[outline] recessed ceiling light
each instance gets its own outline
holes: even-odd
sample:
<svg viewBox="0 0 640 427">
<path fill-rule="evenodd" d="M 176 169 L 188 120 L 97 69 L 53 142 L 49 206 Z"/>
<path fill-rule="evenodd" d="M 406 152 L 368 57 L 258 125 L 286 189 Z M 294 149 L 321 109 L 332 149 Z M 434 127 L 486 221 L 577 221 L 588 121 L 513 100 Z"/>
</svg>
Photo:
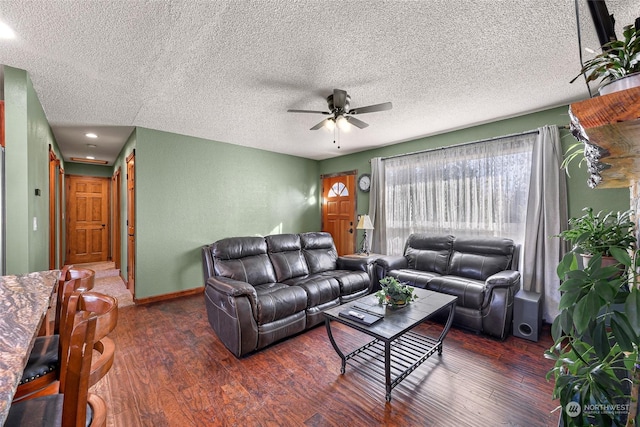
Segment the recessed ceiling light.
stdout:
<svg viewBox="0 0 640 427">
<path fill-rule="evenodd" d="M 0 38 L 3 39 L 13 39 L 17 36 L 15 36 L 15 32 L 6 24 L 2 22 L 0 22 Z"/>
<path fill-rule="evenodd" d="M 86 133 L 85 136 L 89 138 L 97 138 L 98 136 L 94 133 Z"/>
<path fill-rule="evenodd" d="M 98 160 L 86 158 L 78 157 L 72 157 L 71 156 L 70 161 L 74 162 L 87 163 L 96 164 L 107 165 L 109 161 L 103 160 Z"/>
</svg>

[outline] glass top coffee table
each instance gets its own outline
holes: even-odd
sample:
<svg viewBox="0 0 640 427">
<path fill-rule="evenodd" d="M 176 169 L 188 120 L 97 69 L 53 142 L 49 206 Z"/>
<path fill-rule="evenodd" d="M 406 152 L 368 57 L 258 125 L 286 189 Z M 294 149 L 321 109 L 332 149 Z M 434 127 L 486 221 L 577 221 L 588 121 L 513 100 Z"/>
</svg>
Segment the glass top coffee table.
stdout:
<svg viewBox="0 0 640 427">
<path fill-rule="evenodd" d="M 345 373 L 347 361 L 356 366 L 377 368 L 384 371 L 386 392 L 386 400 L 391 401 L 391 390 L 432 355 L 437 352 L 441 356 L 443 347 L 443 341 L 452 324 L 457 297 L 427 290 L 415 288 L 414 292 L 419 298 L 402 308 L 393 308 L 380 305 L 377 298 L 372 294 L 330 309 L 325 311 L 325 323 L 328 335 L 333 347 L 342 360 L 341 374 Z M 332 334 L 331 321 L 337 321 L 373 337 L 372 341 L 345 355 L 338 346 Z M 448 312 L 448 317 L 439 336 L 435 338 L 419 334 L 412 329 L 442 310 Z M 370 325 L 361 322 L 369 319 L 376 320 L 372 316 L 384 316 Z M 364 315 L 365 319 L 358 319 Z"/>
</svg>

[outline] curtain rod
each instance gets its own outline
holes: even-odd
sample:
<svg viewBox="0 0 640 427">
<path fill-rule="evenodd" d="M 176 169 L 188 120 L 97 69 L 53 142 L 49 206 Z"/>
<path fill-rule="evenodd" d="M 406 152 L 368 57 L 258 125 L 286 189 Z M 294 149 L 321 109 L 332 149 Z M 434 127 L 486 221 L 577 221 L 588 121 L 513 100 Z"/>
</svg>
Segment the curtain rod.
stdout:
<svg viewBox="0 0 640 427">
<path fill-rule="evenodd" d="M 500 139 L 506 138 L 526 135 L 531 134 L 537 134 L 540 132 L 536 129 L 519 133 L 512 134 L 479 140 L 467 142 L 446 146 L 432 148 L 413 152 L 384 157 L 380 159 L 384 161 L 384 160 L 396 158 L 435 151 L 451 148 L 455 148 L 479 143 L 484 143 Z"/>
</svg>

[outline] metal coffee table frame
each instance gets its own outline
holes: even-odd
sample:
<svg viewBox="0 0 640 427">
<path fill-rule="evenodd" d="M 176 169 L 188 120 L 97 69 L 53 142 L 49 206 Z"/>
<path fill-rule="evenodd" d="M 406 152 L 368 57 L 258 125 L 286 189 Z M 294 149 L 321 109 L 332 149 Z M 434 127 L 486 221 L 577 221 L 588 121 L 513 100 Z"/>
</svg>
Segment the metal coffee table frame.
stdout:
<svg viewBox="0 0 640 427">
<path fill-rule="evenodd" d="M 395 309 L 389 307 L 385 308 L 379 305 L 375 296 L 369 295 L 354 301 L 325 311 L 325 324 L 330 342 L 342 361 L 341 374 L 345 374 L 347 361 L 354 366 L 361 368 L 374 365 L 378 368 L 384 366 L 386 401 L 391 402 L 391 390 L 436 352 L 441 356 L 443 349 L 443 341 L 452 325 L 457 297 L 422 289 L 414 288 L 418 299 L 406 307 Z M 335 341 L 331 328 L 331 320 L 342 323 L 374 338 L 370 342 L 345 355 Z M 383 319 L 369 326 L 338 316 L 341 311 L 353 309 L 354 303 L 370 308 L 370 312 L 384 312 L 385 315 Z M 442 310 L 448 310 L 447 319 L 439 336 L 435 339 L 410 330 Z"/>
</svg>

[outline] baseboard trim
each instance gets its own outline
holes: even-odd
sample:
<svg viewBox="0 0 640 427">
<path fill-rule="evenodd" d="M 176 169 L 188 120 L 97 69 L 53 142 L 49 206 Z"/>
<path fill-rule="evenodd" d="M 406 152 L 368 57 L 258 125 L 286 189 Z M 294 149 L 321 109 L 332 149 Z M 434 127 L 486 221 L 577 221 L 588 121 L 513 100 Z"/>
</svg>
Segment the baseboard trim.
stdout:
<svg viewBox="0 0 640 427">
<path fill-rule="evenodd" d="M 162 301 L 183 297 L 201 293 L 205 292 L 204 291 L 204 287 L 198 287 L 200 288 L 195 288 L 184 291 L 177 292 L 138 299 L 139 298 L 134 298 L 135 305 L 142 305 Z"/>
</svg>

